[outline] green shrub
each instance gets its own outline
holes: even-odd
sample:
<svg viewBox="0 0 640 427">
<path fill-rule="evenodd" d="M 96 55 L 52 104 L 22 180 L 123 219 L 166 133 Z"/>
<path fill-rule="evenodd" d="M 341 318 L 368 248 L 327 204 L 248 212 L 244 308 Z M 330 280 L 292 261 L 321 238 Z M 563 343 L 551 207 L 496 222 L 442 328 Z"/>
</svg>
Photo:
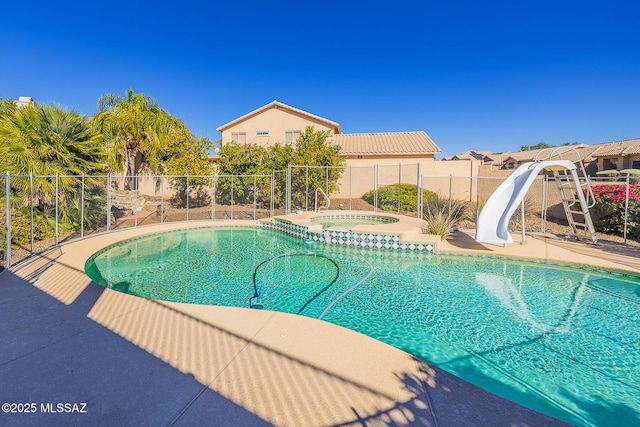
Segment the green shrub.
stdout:
<svg viewBox="0 0 640 427">
<path fill-rule="evenodd" d="M 392 184 L 379 188 L 377 193 L 378 199 L 377 207 L 384 211 L 416 212 L 417 204 L 417 185 L 411 184 Z M 370 190 L 363 195 L 362 199 L 375 206 L 375 190 Z M 422 189 L 422 200 L 424 201 L 436 197 L 436 194 L 430 190 Z"/>
</svg>

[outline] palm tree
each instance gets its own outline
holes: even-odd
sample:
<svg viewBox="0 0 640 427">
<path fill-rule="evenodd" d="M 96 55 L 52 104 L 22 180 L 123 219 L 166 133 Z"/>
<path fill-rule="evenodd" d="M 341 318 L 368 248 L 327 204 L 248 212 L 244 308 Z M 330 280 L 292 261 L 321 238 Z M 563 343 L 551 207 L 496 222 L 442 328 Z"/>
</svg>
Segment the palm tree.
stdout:
<svg viewBox="0 0 640 427">
<path fill-rule="evenodd" d="M 79 221 L 78 213 L 70 207 L 77 203 L 78 191 L 83 180 L 82 175 L 89 175 L 83 182 L 88 189 L 97 188 L 99 180 L 91 176 L 104 172 L 105 153 L 102 135 L 94 133 L 83 115 L 54 106 L 32 104 L 21 108 L 7 108 L 0 116 L 0 170 L 9 172 L 16 177 L 11 179 L 12 193 L 12 208 L 21 209 L 28 205 L 33 193 L 33 204 L 37 215 L 47 219 L 58 196 L 63 222 L 70 226 Z M 58 175 L 58 194 L 55 193 L 56 180 L 51 177 Z M 38 178 L 32 180 L 28 177 L 31 173 Z"/>
<path fill-rule="evenodd" d="M 0 115 L 10 112 L 11 110 L 15 110 L 16 106 L 15 102 L 11 99 L 3 100 L 1 96 L 0 99 Z"/>
<path fill-rule="evenodd" d="M 76 181 L 81 174 L 93 175 L 104 172 L 104 159 L 103 136 L 92 132 L 85 117 L 73 111 L 67 111 L 55 106 L 33 105 L 12 110 L 0 116 L 0 170 L 8 171 L 13 175 L 32 175 L 52 176 L 58 174 L 70 183 Z M 46 191 L 53 189 L 44 184 L 38 190 Z"/>
<path fill-rule="evenodd" d="M 140 170 L 143 160 L 147 161 L 151 170 L 156 173 L 160 165 L 161 139 L 169 133 L 173 127 L 184 127 L 183 123 L 169 114 L 160 107 L 157 102 L 141 93 L 137 94 L 129 87 L 124 97 L 110 93 L 103 96 L 98 100 L 98 113 L 90 120 L 94 130 L 103 134 L 107 139 L 109 155 L 109 167 L 115 171 L 124 171 L 131 176 L 137 175 Z M 133 190 L 133 180 L 128 185 Z"/>
</svg>

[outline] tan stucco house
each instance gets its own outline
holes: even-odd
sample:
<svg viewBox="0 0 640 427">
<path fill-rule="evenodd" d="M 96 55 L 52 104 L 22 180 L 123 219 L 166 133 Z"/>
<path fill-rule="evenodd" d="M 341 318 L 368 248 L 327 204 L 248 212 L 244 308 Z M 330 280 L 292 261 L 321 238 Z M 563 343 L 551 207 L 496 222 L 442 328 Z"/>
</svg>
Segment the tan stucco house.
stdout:
<svg viewBox="0 0 640 427">
<path fill-rule="evenodd" d="M 241 143 L 248 143 L 266 147 L 281 143 L 281 144 L 295 142 L 307 126 L 313 126 L 316 131 L 329 131 L 333 134 L 340 134 L 340 124 L 287 105 L 277 101 L 274 101 L 217 128 L 222 134 L 222 144 L 234 141 Z"/>
<path fill-rule="evenodd" d="M 640 169 L 640 139 L 631 139 L 594 145 L 597 149 L 594 155 L 597 159 L 599 171 L 613 170 Z"/>
<path fill-rule="evenodd" d="M 363 165 L 431 162 L 435 161 L 435 154 L 442 152 L 439 148 L 424 131 L 346 134 L 342 133 L 338 123 L 276 101 L 274 101 L 217 128 L 222 133 L 221 144 L 233 141 L 244 143 L 251 143 L 266 147 L 279 143 L 283 144 L 295 142 L 307 126 L 313 126 L 315 131 L 329 131 L 333 143 L 341 147 L 339 154 L 347 159 L 347 165 Z"/>
</svg>

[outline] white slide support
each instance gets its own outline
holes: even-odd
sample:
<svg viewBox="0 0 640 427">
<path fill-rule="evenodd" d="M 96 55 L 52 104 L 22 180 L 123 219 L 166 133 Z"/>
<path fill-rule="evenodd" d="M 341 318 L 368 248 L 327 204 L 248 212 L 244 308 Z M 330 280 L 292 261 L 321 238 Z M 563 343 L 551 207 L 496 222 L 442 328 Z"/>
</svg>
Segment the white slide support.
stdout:
<svg viewBox="0 0 640 427">
<path fill-rule="evenodd" d="M 568 160 L 548 160 L 526 163 L 520 166 L 492 193 L 478 217 L 476 225 L 476 234 L 475 241 L 481 243 L 501 244 L 514 242 L 507 228 L 511 217 L 522 201 L 531 185 L 542 169 L 561 169 L 576 170 L 576 165 Z"/>
</svg>

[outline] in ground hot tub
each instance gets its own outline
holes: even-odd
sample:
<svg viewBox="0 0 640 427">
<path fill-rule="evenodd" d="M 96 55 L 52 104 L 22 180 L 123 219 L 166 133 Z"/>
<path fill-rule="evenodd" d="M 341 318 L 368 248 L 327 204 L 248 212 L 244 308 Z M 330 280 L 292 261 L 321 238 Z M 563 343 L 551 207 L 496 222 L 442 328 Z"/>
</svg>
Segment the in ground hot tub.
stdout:
<svg viewBox="0 0 640 427">
<path fill-rule="evenodd" d="M 325 229 L 337 227 L 350 229 L 358 225 L 367 225 L 388 224 L 398 222 L 398 218 L 391 217 L 387 216 L 370 214 L 371 215 L 353 215 L 350 214 L 346 215 L 323 215 L 312 217 L 310 221 L 321 225 Z"/>
</svg>

